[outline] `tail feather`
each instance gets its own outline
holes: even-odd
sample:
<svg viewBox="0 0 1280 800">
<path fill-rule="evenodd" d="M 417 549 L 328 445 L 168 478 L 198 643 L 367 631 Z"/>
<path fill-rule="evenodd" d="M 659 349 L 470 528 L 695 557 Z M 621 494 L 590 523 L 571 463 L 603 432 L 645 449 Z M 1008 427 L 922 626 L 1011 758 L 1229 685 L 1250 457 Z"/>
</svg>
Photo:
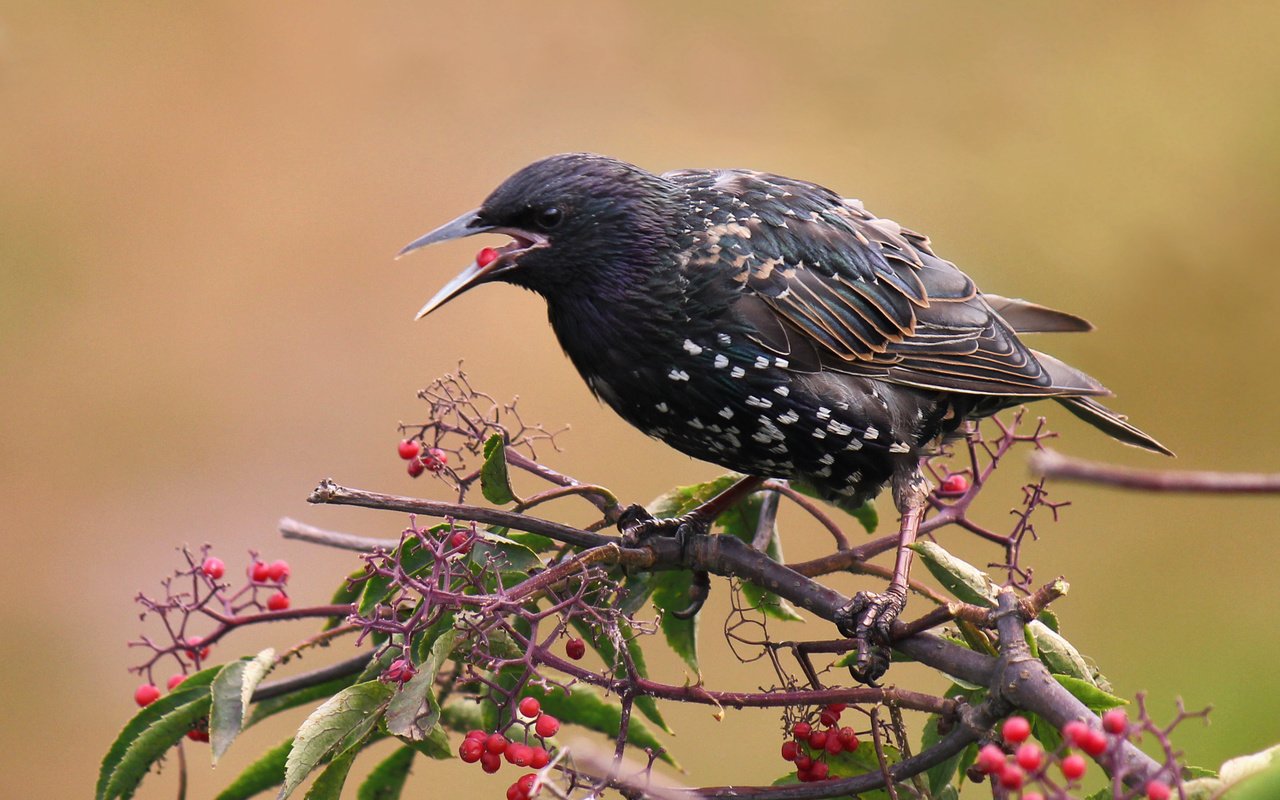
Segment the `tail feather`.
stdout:
<svg viewBox="0 0 1280 800">
<path fill-rule="evenodd" d="M 1060 397 L 1055 399 L 1075 416 L 1122 442 L 1148 450 L 1170 456 L 1175 454 L 1149 435 L 1127 422 L 1124 416 L 1112 411 L 1089 397 Z"/>
</svg>

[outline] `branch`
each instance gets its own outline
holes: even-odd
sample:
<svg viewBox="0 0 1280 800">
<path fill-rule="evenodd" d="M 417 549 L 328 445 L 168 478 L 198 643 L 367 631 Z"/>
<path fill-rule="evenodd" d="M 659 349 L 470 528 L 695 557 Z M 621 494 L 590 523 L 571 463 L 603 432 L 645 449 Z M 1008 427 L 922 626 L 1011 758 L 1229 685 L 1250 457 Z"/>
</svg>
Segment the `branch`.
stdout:
<svg viewBox="0 0 1280 800">
<path fill-rule="evenodd" d="M 1233 473 L 1206 471 L 1173 471 L 1126 468 L 1065 456 L 1048 449 L 1032 453 L 1029 464 L 1032 473 L 1043 477 L 1093 483 L 1134 490 L 1165 492 L 1194 492 L 1220 494 L 1280 494 L 1280 473 Z"/>
</svg>

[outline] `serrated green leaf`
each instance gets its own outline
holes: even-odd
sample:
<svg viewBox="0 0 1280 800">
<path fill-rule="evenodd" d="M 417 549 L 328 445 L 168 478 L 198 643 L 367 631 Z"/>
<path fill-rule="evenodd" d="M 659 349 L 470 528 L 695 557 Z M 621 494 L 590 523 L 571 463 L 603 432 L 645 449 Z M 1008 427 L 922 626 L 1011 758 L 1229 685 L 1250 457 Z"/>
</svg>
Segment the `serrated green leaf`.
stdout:
<svg viewBox="0 0 1280 800">
<path fill-rule="evenodd" d="M 317 708 L 299 728 L 286 762 L 285 780 L 278 797 L 282 800 L 290 795 L 310 772 L 326 758 L 344 750 L 364 738 L 381 718 L 391 697 L 392 689 L 380 681 L 369 681 L 346 688 Z"/>
<path fill-rule="evenodd" d="M 763 503 L 762 494 L 754 493 L 725 511 L 716 521 L 724 533 L 731 535 L 749 545 L 754 541 Z M 791 604 L 776 594 L 744 580 L 742 584 L 743 596 L 753 608 L 770 617 L 785 621 L 803 621 L 803 618 Z M 781 563 L 783 559 L 779 532 L 775 524 L 765 552 L 773 561 Z"/>
<path fill-rule="evenodd" d="M 441 711 L 436 695 L 435 679 L 440 667 L 452 651 L 457 635 L 456 629 L 450 627 L 436 638 L 427 657 L 418 667 L 418 672 L 393 695 L 388 706 L 385 718 L 387 729 L 391 734 L 415 741 L 423 740 L 436 726 Z"/>
<path fill-rule="evenodd" d="M 578 725 L 613 738 L 617 737 L 621 728 L 621 706 L 605 699 L 592 687 L 582 684 L 573 685 L 568 694 L 557 688 L 548 691 L 544 688 L 530 683 L 523 694 L 539 698 L 543 712 L 557 717 L 562 723 Z M 659 758 L 674 767 L 679 768 L 662 743 L 645 723 L 633 715 L 630 719 L 627 739 L 630 744 L 662 752 Z"/>
<path fill-rule="evenodd" d="M 305 800 L 340 800 L 343 787 L 356 757 L 360 751 L 360 747 L 353 747 L 333 757 L 309 788 L 305 796 Z"/>
<path fill-rule="evenodd" d="M 880 767 L 873 746 L 869 743 L 863 743 L 853 752 L 844 751 L 835 755 L 828 754 L 824 756 L 830 771 L 828 775 L 832 778 L 842 778 L 853 777 L 870 772 L 880 772 Z M 858 800 L 891 800 L 886 789 L 877 789 L 857 794 Z M 797 772 L 792 772 L 775 780 L 772 785 L 786 785 L 799 783 Z M 900 755 L 894 748 L 885 747 L 886 760 L 891 764 L 900 760 Z"/>
<path fill-rule="evenodd" d="M 401 747 L 377 765 L 369 774 L 358 789 L 357 800 L 399 800 L 415 756 L 415 749 L 408 747 Z"/>
<path fill-rule="evenodd" d="M 1060 621 L 1056 614 L 1050 608 L 1044 608 L 1037 617 L 1039 621 L 1055 633 L 1061 633 Z"/>
<path fill-rule="evenodd" d="M 209 695 L 208 687 L 222 666 L 214 666 L 189 676 L 174 691 L 139 710 L 120 732 L 102 761 L 95 790 L 95 798 L 106 798 L 109 784 L 119 770 L 130 747 L 143 733 L 158 723 L 162 718 L 191 701 L 198 694 Z"/>
<path fill-rule="evenodd" d="M 1096 713 L 1100 713 L 1106 710 L 1128 704 L 1128 701 L 1101 690 L 1089 681 L 1054 673 L 1053 677 L 1077 699 L 1084 703 L 1088 708 Z"/>
<path fill-rule="evenodd" d="M 1061 746 L 1063 739 L 1061 732 L 1052 724 L 1037 714 L 1029 712 L 1023 712 L 1028 718 L 1031 724 L 1033 735 L 1048 752 L 1056 750 Z"/>
<path fill-rule="evenodd" d="M 257 686 L 275 665 L 275 649 L 267 648 L 251 659 L 242 659 L 228 664 L 220 670 L 211 685 L 212 701 L 210 711 L 209 731 L 213 766 L 224 753 L 243 728 L 245 711 Z"/>
<path fill-rule="evenodd" d="M 919 556 L 922 562 L 944 589 L 963 602 L 984 607 L 994 607 L 996 603 L 997 587 L 985 572 L 963 560 L 956 557 L 934 542 L 915 542 L 911 547 Z"/>
<path fill-rule="evenodd" d="M 104 796 L 107 800 L 130 797 L 153 764 L 186 735 L 196 723 L 209 713 L 210 695 L 207 688 L 200 687 L 189 691 L 175 692 L 174 694 L 188 698 L 187 702 L 178 705 L 140 733 L 128 747 L 107 784 Z"/>
<path fill-rule="evenodd" d="M 1219 771 L 1208 768 L 1191 765 L 1187 765 L 1182 768 L 1182 774 L 1184 778 L 1188 780 L 1206 778 L 1215 778 L 1219 777 Z"/>
<path fill-rule="evenodd" d="M 505 442 L 502 434 L 493 434 L 484 444 L 484 462 L 480 471 L 482 495 L 491 503 L 498 505 L 504 505 L 517 499 L 511 486 L 508 467 L 505 454 Z"/>
<path fill-rule="evenodd" d="M 279 745 L 269 750 L 246 768 L 232 783 L 217 796 L 214 800 L 244 800 L 280 785 L 284 779 L 286 760 L 293 741 L 291 737 Z"/>
<path fill-rule="evenodd" d="M 473 544 L 469 557 L 471 563 L 480 566 L 492 559 L 497 563 L 501 572 L 526 576 L 535 569 L 543 566 L 541 558 L 532 549 L 509 538 L 490 531 L 481 531 Z"/>
<path fill-rule="evenodd" d="M 330 605 L 350 605 L 354 608 L 365 588 L 360 580 L 366 574 L 362 568 L 350 574 L 347 578 L 334 592 L 330 600 Z M 321 628 L 322 632 L 333 629 L 345 621 L 340 617 L 329 617 Z"/>
<path fill-rule="evenodd" d="M 287 694 L 260 701 L 255 704 L 244 727 L 249 727 L 279 713 L 322 698 L 328 698 L 356 682 L 358 675 L 352 674 L 335 678 L 320 684 L 302 688 Z"/>
<path fill-rule="evenodd" d="M 441 711 L 441 723 L 456 732 L 465 733 L 476 729 L 485 730 L 484 718 L 480 703 L 470 699 L 457 699 L 444 704 Z"/>
<path fill-rule="evenodd" d="M 442 760 L 454 757 L 454 753 L 451 747 L 448 736 L 442 726 L 436 726 L 422 739 L 417 741 L 404 739 L 399 740 L 417 752 L 433 759 Z"/>
<path fill-rule="evenodd" d="M 441 635 L 455 627 L 457 616 L 455 611 L 443 612 L 437 620 L 418 636 L 414 648 L 414 657 L 415 663 L 421 663 L 429 658 L 432 648 Z"/>
<path fill-rule="evenodd" d="M 1097 684 L 1087 663 L 1078 650 L 1063 637 L 1036 619 L 1028 624 L 1029 631 L 1035 637 L 1040 659 L 1055 676 L 1064 675 L 1080 679 L 1096 686 Z"/>
<path fill-rule="evenodd" d="M 692 585 L 692 574 L 685 571 L 667 571 L 653 575 L 651 600 L 656 608 L 661 612 L 660 627 L 668 644 L 675 653 L 682 658 L 696 676 L 700 674 L 697 650 L 697 638 L 698 616 L 688 619 L 677 618 L 672 612 L 686 609 L 691 601 L 689 596 Z"/>
</svg>

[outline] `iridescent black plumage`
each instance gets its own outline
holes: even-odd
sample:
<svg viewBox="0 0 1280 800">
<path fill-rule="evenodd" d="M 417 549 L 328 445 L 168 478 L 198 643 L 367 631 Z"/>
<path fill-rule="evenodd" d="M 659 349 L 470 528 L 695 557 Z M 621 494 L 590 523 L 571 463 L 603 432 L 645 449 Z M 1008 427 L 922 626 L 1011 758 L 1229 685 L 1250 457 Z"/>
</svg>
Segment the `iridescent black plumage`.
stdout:
<svg viewBox="0 0 1280 800">
<path fill-rule="evenodd" d="M 658 175 L 595 154 L 564 154 L 534 163 L 509 178 L 476 210 L 410 244 L 405 251 L 443 240 L 483 232 L 505 233 L 514 239 L 492 263 L 473 264 L 424 307 L 420 316 L 480 282 L 503 279 L 545 296 L 553 331 L 592 391 L 634 426 L 689 455 L 753 476 L 799 479 L 833 501 L 860 504 L 892 481 L 903 518 L 902 543 L 910 543 L 922 501 L 919 457 L 964 421 L 1031 400 L 1051 398 L 1121 442 L 1168 453 L 1164 447 L 1091 398 L 1109 393 L 1095 380 L 1056 359 L 1025 347 L 1017 333 L 1089 330 L 1083 319 L 1034 304 L 980 293 L 967 275 L 933 253 L 927 238 L 866 212 L 861 204 L 814 184 L 747 170 L 685 170 Z M 901 556 L 888 595 L 866 595 L 851 606 L 858 638 L 884 631 L 904 600 L 907 557 Z"/>
</svg>

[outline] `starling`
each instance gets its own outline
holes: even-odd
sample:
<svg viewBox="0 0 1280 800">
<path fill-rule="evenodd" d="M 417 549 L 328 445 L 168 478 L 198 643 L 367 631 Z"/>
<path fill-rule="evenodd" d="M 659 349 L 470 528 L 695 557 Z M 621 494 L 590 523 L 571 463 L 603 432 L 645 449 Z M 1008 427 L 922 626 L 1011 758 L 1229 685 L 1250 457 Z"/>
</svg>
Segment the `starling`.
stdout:
<svg viewBox="0 0 1280 800">
<path fill-rule="evenodd" d="M 513 240 L 501 248 L 487 248 L 419 311 L 420 318 L 475 285 L 499 280 L 532 290 L 546 298 L 552 330 L 593 393 L 631 424 L 684 453 L 751 476 L 684 521 L 708 523 L 718 511 L 768 478 L 794 479 L 841 506 L 861 504 L 890 484 L 902 521 L 894 579 L 885 593 L 859 593 L 837 622 L 844 634 L 858 639 L 857 678 L 872 681 L 886 668 L 887 628 L 905 604 L 910 549 L 929 489 L 919 469 L 921 459 L 965 421 L 1033 400 L 1050 398 L 1117 440 L 1160 453 L 1170 451 L 1093 399 L 1110 393 L 1095 379 L 1021 342 L 1020 333 L 1088 331 L 1092 325 L 1076 316 L 1029 302 L 980 292 L 968 275 L 934 254 L 928 238 L 868 212 L 861 204 L 814 183 L 748 170 L 682 170 L 657 175 L 609 157 L 563 153 L 531 164 L 504 181 L 480 206 L 407 245 L 402 254 L 433 243 L 481 233 L 501 233 Z"/>
</svg>

